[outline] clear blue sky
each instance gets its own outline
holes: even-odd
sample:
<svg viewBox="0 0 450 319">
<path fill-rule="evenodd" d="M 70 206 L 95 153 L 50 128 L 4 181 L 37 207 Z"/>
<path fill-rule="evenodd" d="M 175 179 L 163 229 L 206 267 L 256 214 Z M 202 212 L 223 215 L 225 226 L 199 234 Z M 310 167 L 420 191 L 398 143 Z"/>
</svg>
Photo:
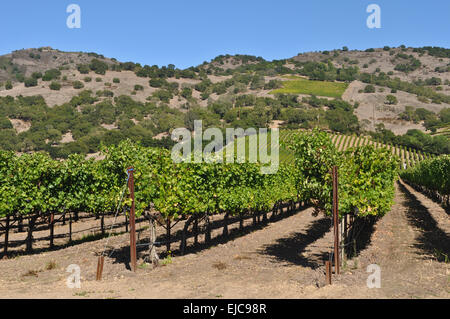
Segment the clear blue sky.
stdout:
<svg viewBox="0 0 450 319">
<path fill-rule="evenodd" d="M 345 45 L 352 49 L 363 49 L 374 47 L 406 45 L 415 47 L 428 45 L 450 48 L 450 1 L 446 0 L 382 0 L 365 1 L 361 0 L 312 0 L 308 1 L 296 0 L 229 0 L 225 1 L 211 0 L 130 0 L 126 1 L 120 0 L 49 0 L 29 1 L 2 1 L 0 9 L 0 54 L 5 54 L 17 49 L 48 46 L 65 51 L 80 51 L 95 52 L 124 61 L 130 61 L 153 65 L 165 65 L 172 63 L 181 68 L 197 65 L 209 60 L 220 54 L 249 54 L 263 57 L 268 60 L 288 58 L 302 52 L 340 48 Z M 81 29 L 69 29 L 66 25 L 66 8 L 71 2 L 81 6 Z M 366 27 L 366 7 L 373 2 L 381 7 L 381 29 L 370 29 Z"/>
</svg>

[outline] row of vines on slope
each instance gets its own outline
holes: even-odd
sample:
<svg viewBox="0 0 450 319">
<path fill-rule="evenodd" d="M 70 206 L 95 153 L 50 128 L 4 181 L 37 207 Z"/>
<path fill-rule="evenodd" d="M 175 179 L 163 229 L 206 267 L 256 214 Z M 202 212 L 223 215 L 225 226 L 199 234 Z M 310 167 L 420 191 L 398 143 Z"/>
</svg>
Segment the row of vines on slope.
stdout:
<svg viewBox="0 0 450 319">
<path fill-rule="evenodd" d="M 77 212 L 89 212 L 95 214 L 111 212 L 116 208 L 127 177 L 126 169 L 130 166 L 135 167 L 135 186 L 136 212 L 138 216 L 149 211 L 157 211 L 169 229 L 174 220 L 188 218 L 195 215 L 224 213 L 234 215 L 251 212 L 257 213 L 270 210 L 277 203 L 294 201 L 298 200 L 293 183 L 293 167 L 281 165 L 276 174 L 266 175 L 261 173 L 260 165 L 256 163 L 237 163 L 233 164 L 211 163 L 182 163 L 176 164 L 172 161 L 169 150 L 142 147 L 129 141 L 125 141 L 116 146 L 103 149 L 105 157 L 102 161 L 86 160 L 78 155 L 71 155 L 67 161 L 54 161 L 45 153 L 25 154 L 19 157 L 10 152 L 0 152 L 0 217 L 28 218 L 29 222 L 27 249 L 31 250 L 33 228 L 38 217 L 45 218 L 54 213 Z M 123 204 L 128 205 L 127 199 Z"/>
<path fill-rule="evenodd" d="M 299 133 L 294 136 L 287 146 L 295 153 L 296 183 L 297 191 L 312 202 L 318 210 L 331 214 L 332 204 L 331 200 L 332 186 L 330 173 L 333 166 L 337 166 L 339 171 L 339 210 L 340 216 L 351 213 L 361 217 L 370 215 L 377 216 L 382 216 L 389 211 L 393 201 L 395 188 L 394 184 L 398 175 L 399 165 L 399 158 L 387 148 L 376 148 L 371 145 L 367 145 L 349 148 L 342 152 L 338 151 L 327 133 L 315 130 L 311 133 Z"/>
<path fill-rule="evenodd" d="M 433 198 L 435 198 L 443 202 L 448 208 L 450 205 L 450 155 L 441 155 L 441 156 L 425 160 L 414 166 L 404 171 L 402 171 L 400 175 L 402 179 L 425 192 Z"/>
<path fill-rule="evenodd" d="M 119 204 L 129 205 L 129 199 L 119 203 L 127 176 L 127 167 L 134 166 L 136 210 L 137 216 L 157 211 L 159 221 L 163 220 L 169 233 L 172 222 L 187 218 L 186 224 L 194 218 L 216 214 L 240 216 L 249 213 L 258 214 L 269 211 L 275 206 L 284 202 L 310 202 L 320 210 L 331 212 L 331 181 L 330 170 L 333 165 L 338 165 L 340 172 L 340 214 L 346 214 L 358 210 L 359 216 L 372 215 L 382 215 L 389 210 L 393 197 L 395 179 L 397 175 L 398 159 L 388 150 L 365 146 L 349 149 L 342 153 L 337 151 L 328 135 L 320 130 L 307 133 L 300 133 L 292 137 L 289 146 L 295 153 L 295 165 L 281 164 L 276 174 L 262 174 L 259 163 L 174 163 L 168 150 L 143 147 L 128 141 L 103 149 L 104 160 L 85 160 L 81 155 L 72 155 L 65 161 L 54 161 L 45 153 L 24 154 L 18 157 L 11 152 L 0 152 L 0 217 L 10 216 L 29 219 L 27 250 L 31 250 L 33 226 L 37 218 L 56 213 L 75 212 L 88 212 L 94 214 L 113 212 Z"/>
</svg>

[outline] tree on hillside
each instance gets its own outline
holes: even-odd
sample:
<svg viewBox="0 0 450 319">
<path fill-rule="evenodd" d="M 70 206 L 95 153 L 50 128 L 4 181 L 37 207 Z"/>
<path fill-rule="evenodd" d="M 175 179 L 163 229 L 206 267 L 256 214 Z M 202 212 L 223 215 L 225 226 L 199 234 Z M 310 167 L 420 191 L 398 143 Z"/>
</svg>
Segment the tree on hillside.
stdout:
<svg viewBox="0 0 450 319">
<path fill-rule="evenodd" d="M 108 64 L 97 59 L 93 59 L 89 65 L 90 69 L 96 73 L 97 74 L 104 75 L 108 69 Z"/>
<path fill-rule="evenodd" d="M 375 93 L 375 87 L 372 85 L 366 85 L 365 90 L 364 88 L 364 93 Z"/>
<path fill-rule="evenodd" d="M 390 105 L 394 105 L 398 103 L 398 101 L 396 97 L 392 95 L 387 95 L 386 97 L 386 101 L 385 103 Z"/>
</svg>

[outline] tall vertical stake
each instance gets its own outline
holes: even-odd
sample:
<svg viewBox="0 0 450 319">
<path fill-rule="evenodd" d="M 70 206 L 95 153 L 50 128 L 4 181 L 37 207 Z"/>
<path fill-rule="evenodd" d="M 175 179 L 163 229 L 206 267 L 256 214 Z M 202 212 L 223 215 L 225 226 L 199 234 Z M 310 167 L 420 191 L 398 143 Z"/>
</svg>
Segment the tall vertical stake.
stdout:
<svg viewBox="0 0 450 319">
<path fill-rule="evenodd" d="M 130 195 L 132 202 L 132 206 L 131 204 L 129 223 L 130 221 L 130 262 L 132 271 L 136 272 L 137 265 L 136 258 L 136 239 L 135 216 L 135 208 L 134 185 L 134 170 L 132 166 L 127 169 L 128 175 L 128 186 L 130 191 Z"/>
<path fill-rule="evenodd" d="M 325 261 L 325 267 L 326 279 L 326 283 L 327 285 L 331 285 L 331 281 L 332 271 L 331 262 L 329 261 Z"/>
<path fill-rule="evenodd" d="M 99 281 L 102 279 L 102 274 L 104 262 L 104 256 L 100 256 L 98 259 L 97 272 L 96 276 L 96 280 Z"/>
<path fill-rule="evenodd" d="M 333 211 L 334 233 L 334 253 L 335 269 L 335 273 L 338 274 L 340 273 L 339 268 L 339 225 L 338 202 L 338 178 L 337 167 L 333 166 L 332 172 L 333 180 Z"/>
</svg>

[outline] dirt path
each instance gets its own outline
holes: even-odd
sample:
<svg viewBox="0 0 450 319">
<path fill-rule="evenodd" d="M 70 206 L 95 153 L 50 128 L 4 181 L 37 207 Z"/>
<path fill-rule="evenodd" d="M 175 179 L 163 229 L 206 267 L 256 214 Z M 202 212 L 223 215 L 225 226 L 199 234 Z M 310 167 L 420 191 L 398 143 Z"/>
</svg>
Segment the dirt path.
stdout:
<svg viewBox="0 0 450 319">
<path fill-rule="evenodd" d="M 450 218 L 443 208 L 405 184 L 398 182 L 395 203 L 391 211 L 382 218 L 376 225 L 367 249 L 363 250 L 359 256 L 348 261 L 347 267 L 342 275 L 335 278 L 336 282 L 331 286 L 316 291 L 309 297 L 316 298 L 336 297 L 349 298 L 450 298 L 450 264 L 445 261 L 445 255 L 450 256 Z M 381 272 L 381 288 L 366 288 L 367 277 L 371 274 L 366 272 L 369 264 L 376 264 L 380 266 Z"/>
<path fill-rule="evenodd" d="M 449 232 L 450 222 L 447 214 L 441 207 L 406 186 L 398 185 L 395 203 L 391 211 L 376 224 L 373 233 L 368 228 L 366 235 L 370 240 L 358 256 L 349 260 L 341 276 L 333 276 L 333 286 L 324 286 L 323 262 L 329 257 L 332 243 L 332 233 L 329 219 L 322 216 L 312 216 L 312 209 L 307 209 L 279 221 L 262 226 L 245 234 L 232 233 L 231 240 L 206 249 L 165 260 L 167 264 L 154 269 L 150 266 L 140 267 L 136 273 L 127 270 L 125 259 L 127 247 L 127 234 L 111 237 L 109 244 L 125 254 L 115 254 L 105 260 L 104 281 L 95 282 L 96 255 L 105 244 L 105 239 L 70 247 L 65 249 L 0 261 L 0 295 L 4 298 L 425 298 L 450 298 L 449 283 L 450 269 L 443 256 L 449 253 Z M 374 262 L 381 267 L 382 288 L 366 288 L 366 267 Z M 81 269 L 81 289 L 69 289 L 66 285 L 66 267 L 70 264 L 78 264 Z"/>
</svg>

